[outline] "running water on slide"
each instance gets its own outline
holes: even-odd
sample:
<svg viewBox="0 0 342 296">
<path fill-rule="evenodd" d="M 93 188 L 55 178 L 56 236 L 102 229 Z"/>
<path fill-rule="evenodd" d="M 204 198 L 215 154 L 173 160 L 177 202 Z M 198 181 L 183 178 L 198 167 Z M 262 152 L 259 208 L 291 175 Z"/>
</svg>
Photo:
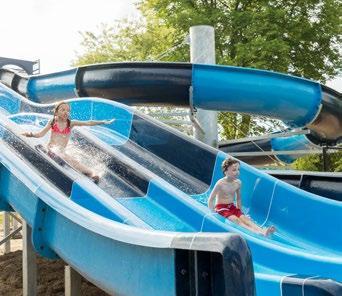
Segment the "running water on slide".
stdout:
<svg viewBox="0 0 342 296">
<path fill-rule="evenodd" d="M 110 127 L 81 128 L 73 132 L 73 140 L 77 149 L 86 155 L 84 161 L 89 165 L 96 163 L 104 165 L 104 173 L 94 193 L 95 200 L 104 195 L 112 197 L 113 204 L 119 203 L 121 211 L 132 218 L 139 219 L 151 229 L 182 232 L 233 232 L 241 234 L 247 241 L 252 253 L 258 295 L 303 295 L 313 295 L 317 292 L 329 295 L 341 294 L 342 266 L 342 226 L 341 222 L 342 206 L 340 202 L 324 199 L 319 196 L 297 189 L 243 163 L 241 168 L 243 210 L 257 223 L 264 226 L 275 225 L 278 231 L 270 237 L 262 237 L 241 228 L 209 210 L 206 205 L 207 198 L 215 183 L 222 175 L 220 165 L 227 155 L 188 137 L 126 106 L 113 102 L 92 98 L 70 100 L 73 119 L 81 120 L 118 118 Z M 145 64 L 116 64 L 81 68 L 77 70 L 28 79 L 27 89 L 21 88 L 22 95 L 28 91 L 36 103 L 30 102 L 2 87 L 1 107 L 15 124 L 36 129 L 44 125 L 51 114 L 51 106 L 37 103 L 61 99 L 70 95 L 71 89 L 87 95 L 94 92 L 98 95 L 116 97 L 111 91 L 117 91 L 118 100 L 144 103 L 148 96 L 153 99 L 162 98 L 165 90 L 166 102 L 174 96 L 182 98 L 183 91 L 191 82 L 193 89 L 192 104 L 213 109 L 215 105 L 227 109 L 240 106 L 246 113 L 252 95 L 255 100 L 256 113 L 264 112 L 271 116 L 276 114 L 277 108 L 286 102 L 290 110 L 281 115 L 294 126 L 307 125 L 333 137 L 341 132 L 337 124 L 329 128 L 329 134 L 324 124 L 326 111 L 322 102 L 319 85 L 309 81 L 265 71 L 255 71 L 263 76 L 256 85 L 268 85 L 268 77 L 273 82 L 272 93 L 266 96 L 268 90 L 254 89 L 258 97 L 244 85 L 256 80 L 252 70 L 245 71 L 229 67 L 200 66 L 153 64 L 153 71 Z M 236 95 L 243 97 L 243 89 L 247 89 L 246 101 L 236 99 L 233 103 L 221 102 L 229 90 L 235 90 Z M 80 198 L 73 200 L 91 211 L 96 206 Z M 104 206 L 107 211 L 116 212 L 107 198 Z M 231 71 L 239 74 L 237 79 L 228 76 Z M 162 73 L 170 79 L 156 79 Z M 204 98 L 213 96 L 212 102 L 206 102 Z M 111 87 L 113 78 L 119 87 Z M 288 99 L 288 88 L 294 89 Z M 261 106 L 269 106 L 267 111 L 262 111 Z M 309 97 L 305 103 L 298 98 Z M 320 118 L 321 125 L 312 120 Z M 141 85 L 147 85 L 144 93 Z M 272 104 L 265 103 L 272 98 Z M 217 91 L 209 96 L 213 89 Z"/>
</svg>

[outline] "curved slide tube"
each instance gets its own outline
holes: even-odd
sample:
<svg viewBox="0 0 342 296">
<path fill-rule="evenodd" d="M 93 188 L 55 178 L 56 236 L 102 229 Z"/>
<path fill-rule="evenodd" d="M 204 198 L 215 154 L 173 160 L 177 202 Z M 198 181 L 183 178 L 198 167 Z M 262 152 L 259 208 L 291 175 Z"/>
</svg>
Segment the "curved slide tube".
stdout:
<svg viewBox="0 0 342 296">
<path fill-rule="evenodd" d="M 242 160 L 253 165 L 265 165 L 275 161 L 279 161 L 290 165 L 293 162 L 299 157 L 303 156 L 309 152 L 318 154 L 322 152 L 323 147 L 322 144 L 332 146 L 338 145 L 339 143 L 335 141 L 331 141 L 319 142 L 318 138 L 307 130 L 301 130 L 293 132 L 275 133 L 257 137 L 249 137 L 230 140 L 219 143 L 219 149 L 226 153 L 230 153 Z"/>
<path fill-rule="evenodd" d="M 342 202 L 342 173 L 331 173 L 317 172 L 301 171 L 279 170 L 263 170 L 267 173 L 277 178 L 301 189 L 309 192 L 335 200 Z"/>
<path fill-rule="evenodd" d="M 337 140 L 342 137 L 342 98 L 340 93 L 312 81 L 296 77 L 268 71 L 236 67 L 179 63 L 113 63 L 80 67 L 62 72 L 24 78 L 2 69 L 0 73 L 0 80 L 34 102 L 45 103 L 72 97 L 82 97 L 93 96 L 105 98 L 130 105 L 161 105 L 190 106 L 210 110 L 227 111 L 261 115 L 280 119 L 291 128 L 302 127 L 307 127 L 313 131 L 323 140 Z"/>
<path fill-rule="evenodd" d="M 75 195 L 70 200 L 86 211 L 107 217 L 122 217 L 118 222 L 134 221 L 136 227 L 149 228 L 161 231 L 177 231 L 181 237 L 183 233 L 200 232 L 233 232 L 243 235 L 251 249 L 256 281 L 257 295 L 300 295 L 304 289 L 306 296 L 310 293 L 331 293 L 328 295 L 340 295 L 342 287 L 342 249 L 341 224 L 342 204 L 336 201 L 329 200 L 293 187 L 243 163 L 241 167 L 242 196 L 245 213 L 261 225 L 266 226 L 274 223 L 278 230 L 271 238 L 262 237 L 241 228 L 209 210 L 206 206 L 208 195 L 216 182 L 222 175 L 220 167 L 222 161 L 227 155 L 188 137 L 140 113 L 118 103 L 91 98 L 70 101 L 72 118 L 81 120 L 117 118 L 115 122 L 109 126 L 77 129 L 72 133 L 76 148 L 82 151 L 84 163 L 96 168 L 96 163 L 103 165 L 103 176 L 98 186 L 88 182 L 86 187 L 73 182 Z M 14 123 L 25 128 L 39 129 L 47 122 L 53 106 L 36 104 L 23 99 L 8 88 L 1 87 L 0 108 L 8 114 Z M 56 252 L 54 245 L 59 237 L 52 230 L 47 246 Z M 82 269 L 75 269 L 89 277 Z M 71 175 L 69 167 L 63 169 Z M 91 192 L 84 193 L 91 186 Z M 5 191 L 4 197 L 10 195 Z M 10 199 L 10 205 L 15 203 Z"/>
<path fill-rule="evenodd" d="M 219 149 L 227 153 L 230 153 L 234 156 L 252 165 L 265 165 L 276 161 L 280 161 L 289 164 L 296 160 L 299 157 L 309 150 L 314 151 L 317 153 L 321 152 L 321 147 L 310 140 L 310 135 L 304 134 L 300 134 L 282 137 L 281 135 L 273 134 L 270 136 L 263 136 L 255 138 L 243 138 L 235 140 L 231 140 L 224 143 L 219 144 Z"/>
</svg>

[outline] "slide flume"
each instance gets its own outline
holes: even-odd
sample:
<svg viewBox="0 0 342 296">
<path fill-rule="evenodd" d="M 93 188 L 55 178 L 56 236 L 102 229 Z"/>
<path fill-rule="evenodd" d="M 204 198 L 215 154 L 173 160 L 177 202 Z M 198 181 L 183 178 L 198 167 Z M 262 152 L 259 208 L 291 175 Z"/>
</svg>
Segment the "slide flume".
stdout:
<svg viewBox="0 0 342 296">
<path fill-rule="evenodd" d="M 290 295 L 293 290 L 328 291 L 332 296 L 341 293 L 342 267 L 341 249 L 342 237 L 337 234 L 342 232 L 341 220 L 342 206 L 340 202 L 326 199 L 293 187 L 243 163 L 241 169 L 243 209 L 254 221 L 265 226 L 273 224 L 278 228 L 278 232 L 269 238 L 262 237 L 241 228 L 210 211 L 206 205 L 208 194 L 222 174 L 220 166 L 226 154 L 190 138 L 171 128 L 122 104 L 95 98 L 69 100 L 72 118 L 80 120 L 117 118 L 111 126 L 76 129 L 73 133 L 74 152 L 84 156 L 81 160 L 99 170 L 103 175 L 99 184 L 95 185 L 69 168 L 53 166 L 65 172 L 68 191 L 65 195 L 71 194 L 71 200 L 60 197 L 53 198 L 53 207 L 67 212 L 71 212 L 64 203 L 77 205 L 77 211 L 90 213 L 90 222 L 84 216 L 75 218 L 73 222 L 87 222 L 90 230 L 94 230 L 96 220 L 102 225 L 109 225 L 108 219 L 133 226 L 133 233 L 148 229 L 171 232 L 180 237 L 188 233 L 188 248 L 192 249 L 197 238 L 209 232 L 228 233 L 238 233 L 244 237 L 251 251 L 258 295 Z M 53 106 L 29 102 L 5 86 L 1 86 L 0 108 L 14 124 L 26 129 L 38 129 L 45 125 L 52 111 Z M 67 256 L 60 248 L 58 229 L 52 228 L 44 237 L 45 249 L 62 257 Z M 19 211 L 28 205 L 17 199 L 12 191 L 8 189 L 2 194 L 6 202 Z M 40 195 L 40 200 L 47 202 L 44 186 L 49 182 L 39 177 L 39 185 L 24 184 Z M 253 285 L 245 284 L 241 295 L 253 294 Z M 62 212 L 53 213 L 50 223 L 53 228 Z M 83 265 L 76 270 L 92 279 L 92 270 L 85 272 Z M 252 270 L 247 268 L 242 280 L 245 283 L 254 279 L 247 274 Z M 13 173 L 16 180 L 20 174 L 6 164 L 5 168 Z M 9 149 L 21 160 L 20 150 Z M 218 243 L 214 237 L 206 246 Z M 120 252 L 125 253 L 125 244 L 120 246 Z M 240 247 L 244 241 L 235 236 Z M 70 256 L 71 263 L 75 255 L 75 248 Z M 146 265 L 152 259 L 146 256 Z M 46 158 L 40 151 L 35 154 Z M 78 178 L 72 179 L 73 174 L 78 174 Z M 105 245 L 99 252 L 106 252 Z M 0 162 L 6 163 L 4 155 Z M 30 166 L 35 171 L 35 166 L 32 162 Z M 147 235 L 151 244 L 153 238 Z M 139 236 L 145 238 L 143 231 Z M 59 204 L 59 198 L 64 201 Z M 124 231 L 123 236 L 129 235 Z"/>
</svg>

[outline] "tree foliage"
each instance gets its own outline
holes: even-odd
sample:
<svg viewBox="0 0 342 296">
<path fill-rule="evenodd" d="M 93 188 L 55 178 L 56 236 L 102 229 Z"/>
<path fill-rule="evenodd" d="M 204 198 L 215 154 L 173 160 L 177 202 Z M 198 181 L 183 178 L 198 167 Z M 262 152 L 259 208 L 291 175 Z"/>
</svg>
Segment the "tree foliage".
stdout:
<svg viewBox="0 0 342 296">
<path fill-rule="evenodd" d="M 88 32 L 82 33 L 85 52 L 77 57 L 74 64 L 79 65 L 102 62 L 142 60 L 189 61 L 189 49 L 184 42 L 190 27 L 194 25 L 210 25 L 215 28 L 216 50 L 216 59 L 218 64 L 222 64 L 256 68 L 283 72 L 324 82 L 329 78 L 334 77 L 341 69 L 341 56 L 339 52 L 341 39 L 341 17 L 342 5 L 339 0 L 261 0 L 257 1 L 249 0 L 140 0 L 137 5 L 142 15 L 141 18 L 121 23 L 116 23 L 112 26 L 104 26 L 99 34 Z M 227 139 L 236 138 L 263 133 L 270 130 L 257 124 L 266 120 L 252 118 L 248 115 L 242 115 L 224 112 L 219 115 L 218 119 L 221 126 L 221 136 Z M 279 128 L 279 123 L 275 121 L 267 121 Z"/>
<path fill-rule="evenodd" d="M 322 171 L 324 170 L 323 165 L 323 155 L 321 154 L 316 154 L 314 155 L 308 155 L 304 157 L 298 158 L 292 165 L 293 168 L 298 170 L 315 171 Z M 326 160 L 327 166 L 327 170 L 329 171 L 338 172 L 342 172 L 342 151 L 338 152 L 332 153 L 331 154 L 327 154 Z"/>
<path fill-rule="evenodd" d="M 175 29 L 182 36 L 186 35 L 191 26 L 207 24 L 215 27 L 217 55 L 217 63 L 222 64 L 233 65 L 245 67 L 252 67 L 283 72 L 314 79 L 325 82 L 326 78 L 335 76 L 341 68 L 341 58 L 339 52 L 339 48 L 341 40 L 341 19 L 342 3 L 337 0 L 281 0 L 261 0 L 257 1 L 245 0 L 175 0 L 145 0 L 140 2 L 140 9 L 147 18 L 156 18 L 163 21 L 166 27 Z"/>
<path fill-rule="evenodd" d="M 285 129 L 284 125 L 281 121 L 277 120 L 273 120 L 268 118 L 259 116 L 251 117 L 250 116 L 227 112 L 220 112 L 218 115 L 218 120 L 221 124 L 221 129 L 219 129 L 220 134 L 223 139 L 232 139 L 241 138 L 249 136 L 256 136 L 265 134 L 273 132 L 276 128 L 279 130 Z"/>
</svg>

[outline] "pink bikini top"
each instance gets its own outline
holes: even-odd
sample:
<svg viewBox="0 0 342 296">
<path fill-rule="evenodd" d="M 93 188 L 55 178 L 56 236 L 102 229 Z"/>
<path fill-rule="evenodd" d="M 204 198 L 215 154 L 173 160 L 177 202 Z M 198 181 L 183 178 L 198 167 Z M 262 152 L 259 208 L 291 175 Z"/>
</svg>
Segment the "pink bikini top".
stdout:
<svg viewBox="0 0 342 296">
<path fill-rule="evenodd" d="M 57 124 L 57 122 L 56 122 L 52 125 L 51 129 L 53 132 L 65 135 L 67 135 L 71 133 L 71 127 L 69 126 L 66 127 L 62 130 L 60 130 Z"/>
</svg>

